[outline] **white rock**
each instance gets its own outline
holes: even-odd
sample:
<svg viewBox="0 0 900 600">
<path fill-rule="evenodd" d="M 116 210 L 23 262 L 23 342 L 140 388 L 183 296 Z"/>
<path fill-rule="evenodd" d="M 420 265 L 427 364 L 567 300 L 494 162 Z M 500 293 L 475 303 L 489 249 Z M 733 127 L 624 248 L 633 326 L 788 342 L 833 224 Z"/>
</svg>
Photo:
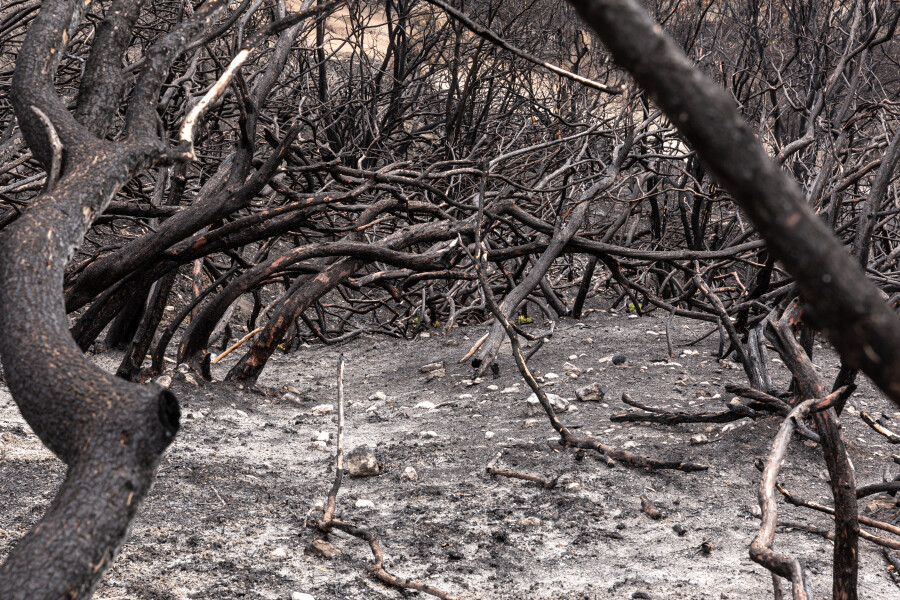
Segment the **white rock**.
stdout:
<svg viewBox="0 0 900 600">
<path fill-rule="evenodd" d="M 524 425 L 525 428 L 530 428 L 538 426 L 541 424 L 541 419 L 532 418 L 530 419 L 525 420 Z"/>
<path fill-rule="evenodd" d="M 487 439 L 492 439 L 495 435 L 495 433 L 491 431 L 487 431 L 486 433 L 485 431 L 484 437 Z"/>
<path fill-rule="evenodd" d="M 167 375 L 164 375 L 156 378 L 155 382 L 159 385 L 165 388 L 169 388 L 171 386 L 172 380 L 171 376 Z"/>
<path fill-rule="evenodd" d="M 385 401 L 387 397 L 385 393 L 382 391 L 376 391 L 368 396 L 368 399 L 371 400 Z"/>
<path fill-rule="evenodd" d="M 430 334 L 426 332 L 424 332 L 420 334 L 420 338 L 425 339 L 430 338 Z"/>
<path fill-rule="evenodd" d="M 578 357 L 578 355 L 574 354 L 573 355 L 569 355 L 568 359 L 571 360 L 576 360 Z"/>
<path fill-rule="evenodd" d="M 237 410 L 235 411 L 237 415 L 243 418 L 248 418 L 249 415 L 245 412 L 241 410 Z"/>
<path fill-rule="evenodd" d="M 460 399 L 469 399 L 473 398 L 472 394 L 461 394 L 457 397 Z"/>
<path fill-rule="evenodd" d="M 325 502 L 321 500 L 317 500 L 314 504 L 314 510 L 319 511 L 324 511 L 325 507 Z"/>
<path fill-rule="evenodd" d="M 416 471 L 413 467 L 406 467 L 401 475 L 401 479 L 405 479 L 414 482 L 418 480 L 418 475 Z"/>
<path fill-rule="evenodd" d="M 324 405 L 319 405 L 312 408 L 311 413 L 318 415 L 329 414 L 334 412 L 334 407 L 329 404 L 322 404 Z"/>
<path fill-rule="evenodd" d="M 501 393 L 506 394 L 513 393 L 517 393 L 521 390 L 519 388 L 514 386 L 515 387 L 508 387 L 501 390 Z"/>
<path fill-rule="evenodd" d="M 330 433 L 326 431 L 317 432 L 312 440 L 317 441 L 328 442 L 330 439 Z"/>
<path fill-rule="evenodd" d="M 565 412 L 569 407 L 569 402 L 563 398 L 555 394 L 547 394 L 547 397 L 552 407 L 558 411 Z M 532 393 L 526 400 L 529 404 L 540 404 L 536 394 Z"/>
<path fill-rule="evenodd" d="M 707 436 L 703 434 L 697 434 L 697 435 L 690 437 L 690 445 L 700 445 L 705 444 L 709 442 L 709 440 Z"/>
<path fill-rule="evenodd" d="M 487 388 L 490 391 L 497 391 L 499 390 L 499 386 L 491 384 L 492 385 L 488 385 Z"/>
<path fill-rule="evenodd" d="M 432 438 L 436 438 L 438 434 L 434 431 L 424 431 L 420 433 L 420 437 L 431 439 Z"/>
<path fill-rule="evenodd" d="M 291 596 L 291 600 L 315 600 L 314 596 L 306 593 L 297 592 L 293 592 Z"/>
<path fill-rule="evenodd" d="M 415 405 L 415 408 L 421 409 L 428 410 L 434 409 L 436 405 L 432 402 L 428 401 L 423 401 Z"/>
<path fill-rule="evenodd" d="M 327 443 L 323 441 L 313 441 L 310 445 L 311 448 L 320 451 L 327 452 L 328 450 Z"/>
<path fill-rule="evenodd" d="M 559 375 L 551 372 L 552 373 L 546 373 L 544 376 L 545 379 L 555 379 L 559 378 Z"/>
<path fill-rule="evenodd" d="M 374 503 L 370 500 L 366 499 L 360 499 L 356 501 L 355 506 L 356 508 L 365 509 L 374 509 L 375 507 Z"/>
<path fill-rule="evenodd" d="M 636 447 L 638 445 L 632 440 L 627 440 L 622 444 L 623 449 L 628 449 Z"/>
<path fill-rule="evenodd" d="M 274 549 L 271 553 L 272 556 L 278 558 L 283 558 L 287 557 L 287 552 L 286 548 L 282 547 L 277 547 L 279 548 Z"/>
</svg>

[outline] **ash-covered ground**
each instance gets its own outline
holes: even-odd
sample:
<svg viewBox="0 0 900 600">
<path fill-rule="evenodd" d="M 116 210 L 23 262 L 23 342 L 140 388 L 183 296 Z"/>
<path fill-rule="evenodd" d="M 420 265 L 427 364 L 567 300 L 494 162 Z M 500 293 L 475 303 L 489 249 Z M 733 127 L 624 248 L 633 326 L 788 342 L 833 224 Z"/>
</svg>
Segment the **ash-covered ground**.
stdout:
<svg viewBox="0 0 900 600">
<path fill-rule="evenodd" d="M 428 583 L 469 599 L 771 598 L 770 574 L 750 561 L 747 548 L 757 528 L 758 458 L 765 458 L 781 418 L 774 416 L 722 425 L 696 424 L 669 426 L 609 422 L 611 416 L 631 409 L 619 400 L 623 391 L 645 404 L 687 411 L 719 410 L 729 398 L 724 384 L 746 382 L 736 364 L 716 361 L 717 334 L 689 347 L 709 326 L 676 318 L 671 331 L 677 355 L 667 362 L 664 315 L 637 318 L 596 310 L 579 322 L 564 319 L 530 363 L 553 393 L 570 400 L 574 409 L 561 414 L 562 421 L 611 445 L 654 457 L 687 459 L 710 465 L 706 472 L 651 471 L 608 465 L 592 454 L 551 448 L 555 436 L 546 418 L 525 400 L 530 394 L 504 348 L 499 378 L 472 384 L 473 367 L 457 362 L 486 330 L 485 324 L 435 333 L 407 342 L 365 336 L 339 347 L 311 347 L 272 359 L 259 383 L 275 396 L 222 383 L 205 384 L 175 373 L 171 385 L 183 405 L 182 430 L 161 464 L 158 481 L 118 559 L 95 597 L 102 599 L 290 599 L 294 593 L 311 594 L 316 600 L 426 597 L 422 594 L 388 588 L 366 575 L 372 556 L 366 543 L 339 533 L 329 539 L 342 554 L 331 559 L 304 553 L 315 533 L 303 525 L 314 503 L 325 498 L 334 476 L 336 414 L 317 407 L 336 404 L 336 371 L 339 353 L 346 356 L 346 450 L 367 445 L 384 465 L 383 475 L 345 479 L 338 498 L 338 515 L 377 532 L 391 572 Z M 64 475 L 63 466 L 32 436 L 5 388 L 0 388 L 0 558 L 39 518 Z M 859 419 L 859 410 L 900 420 L 900 414 L 864 379 L 843 418 L 859 485 L 881 481 L 892 448 Z M 780 477 L 787 487 L 808 499 L 831 502 L 821 448 L 795 438 Z M 832 542 L 805 532 L 779 528 L 775 548 L 795 555 L 807 566 L 816 598 L 830 596 Z M 880 550 L 862 540 L 860 596 L 871 599 L 900 597 Z M 555 489 L 487 474 L 484 466 L 504 449 L 499 467 L 561 480 Z M 861 513 L 892 522 L 900 513 L 893 498 L 884 495 L 863 500 Z M 829 517 L 781 503 L 779 519 L 829 527 Z M 834 352 L 820 342 L 813 358 L 828 380 L 839 366 Z M 600 402 L 576 402 L 575 389 L 597 382 L 605 386 L 606 397 Z M 641 511 L 643 494 L 666 515 L 655 521 Z M 775 358 L 770 367 L 784 391 L 790 377 Z M 101 366 L 114 370 L 120 356 L 110 352 L 96 357 Z M 443 376 L 420 372 L 422 365 L 443 361 Z M 608 360 L 613 353 L 624 353 L 628 361 L 617 367 Z M 221 379 L 233 359 L 229 357 L 213 370 Z M 707 443 L 691 444 L 702 433 Z"/>
</svg>

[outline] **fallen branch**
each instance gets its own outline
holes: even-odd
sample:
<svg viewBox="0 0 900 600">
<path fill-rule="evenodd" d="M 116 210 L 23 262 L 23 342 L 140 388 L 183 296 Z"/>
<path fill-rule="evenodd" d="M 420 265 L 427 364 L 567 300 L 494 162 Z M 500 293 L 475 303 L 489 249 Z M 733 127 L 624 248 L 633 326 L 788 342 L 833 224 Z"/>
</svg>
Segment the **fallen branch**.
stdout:
<svg viewBox="0 0 900 600">
<path fill-rule="evenodd" d="M 344 414 L 344 390 L 343 385 L 344 363 L 343 353 L 339 356 L 338 377 L 338 418 L 337 449 L 335 463 L 335 479 L 328 496 L 322 517 L 307 520 L 307 526 L 315 529 L 324 537 L 336 529 L 367 542 L 372 552 L 375 561 L 369 572 L 371 576 L 388 585 L 400 589 L 412 589 L 445 600 L 462 600 L 458 597 L 427 584 L 395 576 L 384 569 L 384 554 L 377 539 L 371 530 L 334 518 L 336 507 L 336 499 L 342 482 L 343 470 Z"/>
<path fill-rule="evenodd" d="M 536 483 L 545 489 L 551 489 L 557 486 L 559 476 L 551 480 L 545 479 L 535 475 L 521 473 L 500 469 L 495 466 L 497 462 L 505 452 L 505 450 L 498 453 L 486 466 L 486 471 L 492 475 L 501 476 L 528 481 Z"/>
<path fill-rule="evenodd" d="M 888 429 L 876 421 L 866 412 L 860 412 L 861 419 L 873 429 L 877 432 L 885 437 L 891 444 L 900 444 L 900 435 L 899 435 Z"/>
<path fill-rule="evenodd" d="M 262 331 L 265 327 L 258 327 L 247 334 L 210 362 L 215 365 L 258 333 Z"/>
<path fill-rule="evenodd" d="M 796 423 L 807 414 L 814 401 L 808 400 L 803 402 L 791 411 L 782 424 L 773 442 L 769 457 L 764 468 L 759 488 L 759 503 L 761 510 L 761 521 L 760 528 L 750 546 L 750 556 L 753 561 L 763 566 L 774 574 L 791 580 L 794 600 L 807 600 L 811 597 L 802 568 L 797 558 L 774 552 L 773 546 L 777 521 L 777 504 L 774 492 L 779 472 Z M 773 578 L 776 594 L 780 595 L 780 583 Z"/>
</svg>

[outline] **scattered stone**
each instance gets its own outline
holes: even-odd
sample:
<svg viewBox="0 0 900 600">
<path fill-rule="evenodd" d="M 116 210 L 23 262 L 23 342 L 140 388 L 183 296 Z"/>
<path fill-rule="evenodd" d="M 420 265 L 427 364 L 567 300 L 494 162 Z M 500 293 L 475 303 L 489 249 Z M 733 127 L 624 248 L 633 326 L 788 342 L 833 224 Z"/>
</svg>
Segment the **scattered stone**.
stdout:
<svg viewBox="0 0 900 600">
<path fill-rule="evenodd" d="M 462 394 L 457 397 L 460 399 L 469 399 L 473 398 L 472 394 Z"/>
<path fill-rule="evenodd" d="M 563 398 L 555 394 L 547 394 L 547 397 L 552 407 L 556 410 L 563 412 L 569 409 L 569 402 Z M 533 405 L 539 405 L 539 401 L 536 394 L 532 393 L 526 400 L 527 403 Z"/>
<path fill-rule="evenodd" d="M 356 478 L 377 476 L 383 473 L 384 469 L 384 465 L 378 461 L 374 453 L 367 446 L 361 446 L 348 453 L 346 457 L 347 470 L 350 476 Z"/>
<path fill-rule="evenodd" d="M 426 438 L 429 439 L 436 438 L 438 434 L 434 431 L 424 431 L 420 433 L 420 437 Z"/>
<path fill-rule="evenodd" d="M 401 475 L 401 479 L 405 479 L 414 482 L 418 481 L 418 475 L 416 471 L 413 467 L 406 467 Z"/>
<path fill-rule="evenodd" d="M 559 375 L 555 373 L 549 372 L 551 373 L 546 373 L 544 376 L 545 379 L 558 379 Z"/>
<path fill-rule="evenodd" d="M 524 527 L 536 527 L 541 524 L 541 520 L 536 517 L 525 517 L 519 521 L 519 524 Z"/>
<path fill-rule="evenodd" d="M 415 405 L 415 408 L 429 410 L 433 409 L 437 406 L 432 402 L 428 401 L 424 401 Z"/>
<path fill-rule="evenodd" d="M 437 378 L 442 378 L 446 376 L 446 371 L 442 368 L 429 372 L 426 378 L 426 382 L 429 382 Z"/>
<path fill-rule="evenodd" d="M 330 414 L 334 412 L 334 407 L 329 404 L 322 404 L 324 405 L 319 405 L 312 408 L 312 414 L 319 415 Z"/>
<path fill-rule="evenodd" d="M 309 594 L 298 592 L 293 592 L 290 600 L 316 600 L 313 596 Z"/>
<path fill-rule="evenodd" d="M 385 401 L 387 398 L 386 394 L 382 391 L 377 391 L 368 396 L 368 400 Z"/>
<path fill-rule="evenodd" d="M 199 387 L 199 383 L 197 381 L 191 373 L 185 373 L 184 376 L 185 381 L 195 386 L 195 387 Z"/>
<path fill-rule="evenodd" d="M 172 381 L 172 377 L 168 375 L 163 375 L 157 378 L 156 378 L 155 382 L 159 385 L 165 388 L 170 388 Z"/>
<path fill-rule="evenodd" d="M 490 391 L 497 391 L 499 390 L 499 386 L 491 384 L 492 385 L 488 385 L 487 388 Z"/>
<path fill-rule="evenodd" d="M 286 548 L 282 547 L 278 547 L 271 552 L 271 555 L 276 558 L 286 558 L 287 556 L 287 552 Z"/>
<path fill-rule="evenodd" d="M 485 438 L 488 439 L 492 439 L 495 435 L 495 433 L 491 431 L 486 431 L 484 435 Z"/>
<path fill-rule="evenodd" d="M 314 441 L 310 444 L 310 448 L 314 449 L 319 451 L 328 452 L 327 442 L 321 441 Z"/>
<path fill-rule="evenodd" d="M 524 423 L 524 427 L 526 428 L 530 428 L 539 426 L 541 423 L 541 419 L 532 418 L 530 419 L 526 419 Z"/>
<path fill-rule="evenodd" d="M 722 433 L 726 433 L 730 431 L 735 430 L 744 426 L 752 422 L 751 419 L 746 418 L 734 422 L 725 424 L 721 429 Z"/>
<path fill-rule="evenodd" d="M 605 388 L 600 383 L 596 382 L 586 386 L 576 389 L 576 397 L 579 401 L 586 402 L 590 401 L 599 402 L 603 400 L 605 396 Z"/>
<path fill-rule="evenodd" d="M 634 448 L 638 445 L 635 441 L 631 440 L 627 440 L 622 444 L 622 448 L 625 449 L 629 449 Z"/>
<path fill-rule="evenodd" d="M 703 434 L 698 434 L 690 437 L 690 445 L 699 445 L 708 444 L 709 440 L 707 436 Z"/>
<path fill-rule="evenodd" d="M 342 555 L 341 551 L 330 543 L 324 540 L 313 540 L 304 550 L 305 555 L 322 556 L 326 558 L 332 558 Z M 296 597 L 296 593 L 291 597 Z"/>
<path fill-rule="evenodd" d="M 315 511 L 322 512 L 324 511 L 325 507 L 325 502 L 321 500 L 316 500 L 313 507 Z"/>
<path fill-rule="evenodd" d="M 248 418 L 249 416 L 245 411 L 239 410 L 236 409 L 235 411 L 238 416 L 242 418 Z"/>
<path fill-rule="evenodd" d="M 281 399 L 296 404 L 302 404 L 301 398 L 296 394 L 292 392 L 287 392 L 281 396 Z"/>
<path fill-rule="evenodd" d="M 625 363 L 627 359 L 625 355 L 623 354 L 616 354 L 612 356 L 611 360 L 612 364 L 617 366 Z"/>
<path fill-rule="evenodd" d="M 421 366 L 419 370 L 422 373 L 428 373 L 442 369 L 444 369 L 444 364 L 442 361 L 438 361 Z"/>
<path fill-rule="evenodd" d="M 505 394 L 513 393 L 517 393 L 521 391 L 520 390 L 517 386 L 512 386 L 514 387 L 508 387 L 503 389 L 500 393 Z"/>
<path fill-rule="evenodd" d="M 761 517 L 762 513 L 760 506 L 758 504 L 754 504 L 753 506 L 752 504 L 750 511 L 753 516 L 758 518 Z"/>
<path fill-rule="evenodd" d="M 326 431 L 316 432 L 316 433 L 313 437 L 313 441 L 329 442 L 330 438 L 330 433 Z"/>
<path fill-rule="evenodd" d="M 370 500 L 366 499 L 360 499 L 355 502 L 355 507 L 361 509 L 374 509 L 375 507 L 374 503 Z"/>
</svg>

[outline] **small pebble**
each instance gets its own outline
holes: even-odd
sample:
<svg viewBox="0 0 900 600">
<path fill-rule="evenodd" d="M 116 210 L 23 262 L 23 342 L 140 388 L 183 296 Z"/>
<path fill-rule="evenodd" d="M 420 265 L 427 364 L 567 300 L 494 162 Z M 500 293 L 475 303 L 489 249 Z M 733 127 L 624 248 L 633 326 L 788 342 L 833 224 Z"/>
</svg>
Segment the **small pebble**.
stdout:
<svg viewBox="0 0 900 600">
<path fill-rule="evenodd" d="M 383 391 L 377 391 L 367 397 L 370 400 L 378 400 L 382 401 L 386 400 L 387 396 L 386 395 Z"/>
<path fill-rule="evenodd" d="M 432 402 L 428 401 L 424 401 L 415 405 L 415 408 L 429 410 L 434 409 L 436 405 Z"/>
<path fill-rule="evenodd" d="M 434 431 L 424 431 L 420 433 L 420 437 L 431 439 L 432 438 L 436 438 L 438 434 Z"/>
<path fill-rule="evenodd" d="M 293 592 L 291 596 L 291 600 L 316 600 L 313 596 L 309 594 L 298 592 Z"/>
<path fill-rule="evenodd" d="M 690 438 L 690 445 L 700 445 L 705 444 L 709 442 L 709 440 L 707 436 L 703 434 L 698 434 Z"/>
<path fill-rule="evenodd" d="M 375 507 L 374 503 L 370 500 L 366 499 L 360 499 L 355 502 L 355 507 L 361 509 L 374 509 Z"/>
<path fill-rule="evenodd" d="M 329 404 L 322 404 L 324 405 L 319 405 L 312 408 L 311 413 L 318 415 L 329 414 L 334 412 L 334 407 Z"/>
<path fill-rule="evenodd" d="M 276 558 L 283 558 L 287 557 L 287 552 L 286 548 L 282 547 L 278 547 L 272 551 L 271 555 Z"/>
<path fill-rule="evenodd" d="M 491 431 L 487 431 L 486 433 L 485 431 L 484 437 L 487 439 L 492 439 L 495 435 L 495 433 Z"/>
<path fill-rule="evenodd" d="M 625 363 L 627 359 L 625 355 L 623 354 L 615 354 L 611 359 L 612 364 L 617 366 Z"/>
<path fill-rule="evenodd" d="M 413 467 L 406 467 L 401 475 L 401 479 L 405 479 L 414 482 L 418 480 L 418 475 L 416 471 Z"/>
</svg>

